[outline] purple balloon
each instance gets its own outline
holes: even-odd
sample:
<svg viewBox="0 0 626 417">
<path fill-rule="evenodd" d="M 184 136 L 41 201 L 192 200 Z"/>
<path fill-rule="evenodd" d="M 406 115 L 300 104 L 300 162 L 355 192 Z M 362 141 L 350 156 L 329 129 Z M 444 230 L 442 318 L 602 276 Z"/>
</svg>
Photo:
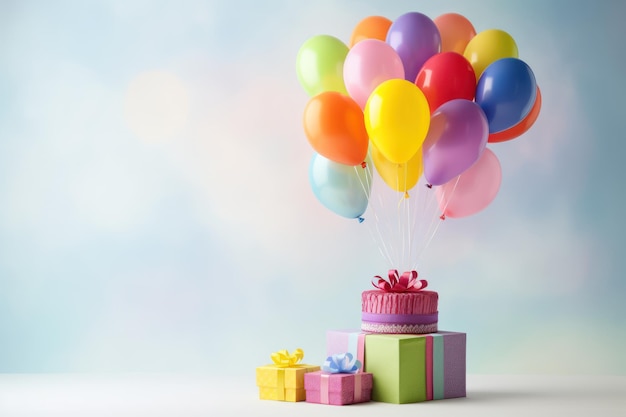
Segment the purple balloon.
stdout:
<svg viewBox="0 0 626 417">
<path fill-rule="evenodd" d="M 416 12 L 411 12 L 400 16 L 392 23 L 387 33 L 386 41 L 398 54 L 403 62 L 405 73 L 405 79 L 411 82 L 415 82 L 418 73 L 426 60 L 441 51 L 441 38 L 440 33 L 436 25 L 430 18 L 423 14 Z"/>
<path fill-rule="evenodd" d="M 423 157 L 424 177 L 431 185 L 441 185 L 461 174 L 470 167 L 479 159 L 486 147 L 488 141 L 489 129 L 487 118 L 479 105 L 472 101 L 464 99 L 454 99 L 443 104 L 432 114 L 429 131 L 423 145 Z"/>
</svg>

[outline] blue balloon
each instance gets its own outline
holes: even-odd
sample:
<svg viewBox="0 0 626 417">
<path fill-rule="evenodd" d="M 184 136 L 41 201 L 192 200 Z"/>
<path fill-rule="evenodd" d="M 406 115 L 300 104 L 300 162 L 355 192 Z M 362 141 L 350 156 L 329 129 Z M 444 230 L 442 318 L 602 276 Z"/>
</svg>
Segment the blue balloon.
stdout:
<svg viewBox="0 0 626 417">
<path fill-rule="evenodd" d="M 511 128 L 523 120 L 531 110 L 536 99 L 536 79 L 530 67 L 520 59 L 514 58 L 504 58 L 493 62 L 486 68 L 480 77 L 476 89 L 475 100 L 483 110 L 488 120 L 490 133 L 496 133 Z"/>
<path fill-rule="evenodd" d="M 341 164 L 333 161 L 315 153 L 312 158 L 309 169 L 309 180 L 313 191 L 318 200 L 327 208 L 336 214 L 348 218 L 359 218 L 366 210 L 371 189 L 372 173 L 371 163 L 366 158 L 366 168 Z"/>
</svg>

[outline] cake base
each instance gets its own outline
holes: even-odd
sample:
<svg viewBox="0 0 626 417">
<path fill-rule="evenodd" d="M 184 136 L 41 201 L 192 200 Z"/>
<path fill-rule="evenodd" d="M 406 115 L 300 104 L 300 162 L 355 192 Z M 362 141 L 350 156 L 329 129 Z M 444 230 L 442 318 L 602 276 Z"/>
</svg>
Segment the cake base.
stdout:
<svg viewBox="0 0 626 417">
<path fill-rule="evenodd" d="M 375 323 L 362 321 L 361 328 L 362 331 L 371 333 L 390 334 L 419 334 L 436 333 L 438 330 L 438 323 L 424 324 L 404 324 L 382 323 Z"/>
</svg>

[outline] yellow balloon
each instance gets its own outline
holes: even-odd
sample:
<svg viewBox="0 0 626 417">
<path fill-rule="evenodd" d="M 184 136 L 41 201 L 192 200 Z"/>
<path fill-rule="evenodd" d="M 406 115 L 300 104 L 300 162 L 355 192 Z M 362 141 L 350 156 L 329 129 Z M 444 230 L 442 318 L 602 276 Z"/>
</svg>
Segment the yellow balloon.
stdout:
<svg viewBox="0 0 626 417">
<path fill-rule="evenodd" d="M 487 66 L 497 60 L 505 58 L 518 58 L 518 49 L 515 40 L 507 32 L 497 29 L 489 29 L 479 33 L 470 40 L 465 49 L 463 54 L 473 67 L 477 81 Z"/>
<path fill-rule="evenodd" d="M 385 158 L 392 163 L 401 164 L 408 161 L 420 149 L 428 131 L 430 122 L 430 111 L 428 103 L 423 93 L 415 84 L 403 79 L 390 79 L 377 86 L 371 94 L 364 109 L 364 114 L 366 129 L 371 141 Z"/>
<path fill-rule="evenodd" d="M 370 148 L 371 158 L 377 171 L 380 176 L 391 189 L 401 192 L 406 192 L 414 187 L 417 183 L 423 171 L 422 154 L 421 148 L 417 151 L 413 157 L 403 164 L 399 164 L 388 161 L 373 144 Z"/>
</svg>

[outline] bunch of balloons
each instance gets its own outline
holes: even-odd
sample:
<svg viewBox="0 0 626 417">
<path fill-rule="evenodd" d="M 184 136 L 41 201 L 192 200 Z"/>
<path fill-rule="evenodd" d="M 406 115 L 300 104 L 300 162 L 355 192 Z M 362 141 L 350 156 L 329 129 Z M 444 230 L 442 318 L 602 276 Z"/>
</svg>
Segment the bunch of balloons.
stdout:
<svg viewBox="0 0 626 417">
<path fill-rule="evenodd" d="M 455 13 L 446 13 L 432 20 L 422 13 L 409 12 L 392 21 L 382 16 L 370 16 L 360 21 L 354 29 L 348 45 L 331 35 L 317 35 L 307 40 L 298 51 L 296 66 L 299 82 L 310 98 L 304 111 L 303 124 L 307 139 L 315 152 L 309 168 L 310 184 L 318 200 L 335 213 L 348 218 L 360 218 L 367 208 L 371 190 L 372 166 L 388 187 L 409 197 L 408 193 L 422 176 L 434 190 L 442 215 L 446 217 L 465 217 L 481 211 L 492 202 L 500 188 L 501 168 L 498 158 L 487 145 L 518 138 L 532 126 L 540 113 L 541 95 L 531 68 L 519 58 L 515 40 L 504 30 L 490 29 L 477 33 L 469 19 Z"/>
</svg>

